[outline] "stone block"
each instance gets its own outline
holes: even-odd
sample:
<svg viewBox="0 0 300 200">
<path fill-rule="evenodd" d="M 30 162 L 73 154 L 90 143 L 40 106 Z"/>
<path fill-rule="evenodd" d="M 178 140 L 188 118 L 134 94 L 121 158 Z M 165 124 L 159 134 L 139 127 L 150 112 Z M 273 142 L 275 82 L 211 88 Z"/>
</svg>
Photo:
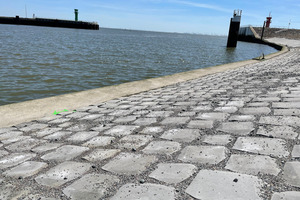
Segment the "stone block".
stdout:
<svg viewBox="0 0 300 200">
<path fill-rule="evenodd" d="M 62 163 L 52 168 L 44 174 L 42 174 L 35 178 L 36 182 L 39 184 L 53 188 L 56 188 L 83 175 L 85 173 L 90 169 L 91 165 L 86 163 L 82 163 L 76 162 L 67 161 L 67 162 Z"/>
<path fill-rule="evenodd" d="M 21 177 L 23 178 L 35 175 L 36 174 L 44 168 L 45 168 L 48 166 L 47 164 L 43 162 L 27 161 L 9 170 L 4 172 L 3 174 L 6 176 L 12 177 L 16 178 Z"/>
<path fill-rule="evenodd" d="M 95 162 L 104 160 L 105 159 L 110 158 L 114 156 L 120 152 L 120 150 L 118 149 L 97 149 L 93 151 L 89 154 L 83 157 L 83 159 L 87 160 L 91 162 Z"/>
<path fill-rule="evenodd" d="M 159 165 L 158 163 L 157 169 L 152 172 L 149 176 L 150 177 L 160 181 L 162 181 L 169 184 L 175 184 L 179 183 L 188 178 L 196 172 L 197 168 L 197 167 L 191 164 L 175 163 L 160 163 Z"/>
<path fill-rule="evenodd" d="M 17 165 L 33 158 L 37 155 L 36 154 L 30 153 L 13 153 L 9 155 L 0 159 L 0 169 L 3 169 Z"/>
<path fill-rule="evenodd" d="M 201 170 L 186 190 L 188 194 L 197 199 L 205 200 L 220 199 L 220 200 L 225 198 L 230 199 L 257 200 L 262 199 L 259 195 L 260 195 L 260 191 L 262 187 L 262 181 L 254 176 L 236 173 L 230 172 L 211 170 Z"/>
<path fill-rule="evenodd" d="M 38 146 L 32 149 L 32 151 L 36 152 L 37 153 L 41 153 L 51 150 L 53 150 L 63 145 L 61 144 L 63 143 L 48 143 L 44 144 L 40 146 Z"/>
<path fill-rule="evenodd" d="M 188 123 L 187 127 L 189 128 L 193 128 L 206 129 L 206 128 L 209 129 L 213 128 L 213 121 L 201 120 L 192 120 Z"/>
<path fill-rule="evenodd" d="M 70 160 L 76 157 L 89 150 L 89 148 L 85 147 L 76 146 L 72 145 L 64 145 L 54 151 L 44 155 L 44 156 L 40 157 L 44 160 L 55 161 L 65 161 Z"/>
<path fill-rule="evenodd" d="M 239 137 L 235 143 L 232 149 L 260 154 L 266 155 L 270 155 L 278 157 L 287 157 L 289 156 L 289 152 L 287 150 L 286 144 L 285 140 L 272 138 L 249 137 L 248 137 Z"/>
<path fill-rule="evenodd" d="M 43 140 L 31 139 L 27 139 L 16 143 L 14 143 L 10 145 L 5 147 L 8 150 L 15 152 L 19 152 L 31 150 L 32 148 L 40 144 L 46 142 Z"/>
<path fill-rule="evenodd" d="M 113 143 L 115 139 L 115 137 L 105 136 L 99 136 L 95 137 L 81 145 L 83 146 L 90 147 L 90 148 L 99 147 L 103 147 L 109 145 Z"/>
<path fill-rule="evenodd" d="M 94 200 L 103 199 L 108 192 L 108 191 L 112 186 L 120 181 L 116 176 L 101 174 L 87 174 L 63 190 L 63 193 L 68 197 L 75 200 L 84 200 L 82 199 Z"/>
<path fill-rule="evenodd" d="M 123 153 L 121 153 L 116 157 L 112 159 L 112 160 L 102 167 L 102 169 L 111 172 L 119 174 L 130 175 L 136 175 L 141 173 L 146 170 L 148 166 L 157 161 L 157 158 L 154 156 L 137 154 Z"/>
<path fill-rule="evenodd" d="M 300 119 L 299 117 L 289 116 L 263 116 L 265 117 L 261 117 L 259 121 L 260 124 L 264 124 L 279 125 L 284 125 L 289 126 L 300 127 Z"/>
<path fill-rule="evenodd" d="M 116 126 L 104 132 L 104 134 L 114 136 L 120 136 L 129 135 L 135 130 L 138 128 L 139 128 L 139 126 L 135 126 L 123 125 L 119 125 L 117 126 Z"/>
<path fill-rule="evenodd" d="M 275 108 L 300 108 L 300 101 L 296 102 L 276 102 L 272 103 L 272 107 Z"/>
<path fill-rule="evenodd" d="M 287 162 L 284 167 L 283 172 L 283 177 L 289 185 L 291 185 L 299 188 L 300 186 L 300 162 Z"/>
<path fill-rule="evenodd" d="M 230 115 L 227 113 L 217 112 L 214 112 L 210 113 L 201 113 L 195 118 L 198 118 L 204 120 L 208 120 L 215 121 L 213 120 L 219 121 L 223 121 L 227 119 Z"/>
<path fill-rule="evenodd" d="M 72 142 L 77 143 L 83 142 L 94 137 L 98 135 L 98 132 L 94 131 L 90 131 L 86 132 L 77 132 L 77 133 L 73 135 L 68 138 L 67 139 L 67 140 Z"/>
<path fill-rule="evenodd" d="M 271 111 L 271 109 L 267 107 L 249 107 L 245 108 L 240 108 L 240 113 L 248 115 L 268 115 Z"/>
<path fill-rule="evenodd" d="M 292 157 L 295 158 L 300 158 L 300 145 L 295 145 L 292 152 Z"/>
<path fill-rule="evenodd" d="M 156 134 L 162 132 L 163 132 L 164 129 L 163 128 L 159 126 L 154 126 L 156 127 L 147 127 L 142 130 L 141 133 L 146 134 L 150 134 L 151 135 Z"/>
<path fill-rule="evenodd" d="M 218 145 L 225 145 L 231 142 L 234 138 L 230 135 L 205 135 L 202 142 L 209 144 Z"/>
<path fill-rule="evenodd" d="M 217 164 L 226 158 L 226 156 L 227 148 L 226 148 L 222 146 L 187 146 L 182 150 L 180 155 L 179 155 L 178 159 L 184 162 L 200 163 L 207 164 Z"/>
<path fill-rule="evenodd" d="M 181 147 L 180 143 L 176 142 L 166 141 L 153 141 L 145 147 L 142 151 L 147 154 L 165 154 L 170 155 L 181 149 Z"/>
<path fill-rule="evenodd" d="M 274 109 L 274 115 L 281 115 L 296 116 L 300 116 L 300 109 Z"/>
<path fill-rule="evenodd" d="M 169 140 L 179 142 L 191 142 L 196 139 L 200 137 L 200 133 L 199 130 L 195 129 L 172 129 L 162 134 L 160 138 Z"/>
<path fill-rule="evenodd" d="M 161 124 L 166 125 L 179 125 L 186 124 L 189 120 L 191 118 L 187 117 L 168 117 L 164 119 L 161 123 Z"/>
<path fill-rule="evenodd" d="M 271 200 L 299 200 L 300 198 L 300 192 L 296 191 L 288 191 L 284 192 L 275 192 L 273 195 Z"/>
<path fill-rule="evenodd" d="M 175 189 L 172 187 L 170 187 L 162 185 L 147 183 L 141 185 L 129 184 L 123 185 L 117 192 L 115 196 L 114 196 L 109 200 L 120 200 L 124 199 L 131 200 L 136 200 L 140 199 L 140 200 L 144 199 L 151 200 L 175 200 Z"/>
<path fill-rule="evenodd" d="M 219 107 L 214 110 L 215 111 L 227 113 L 234 113 L 239 110 L 238 109 L 237 107 L 230 107 L 226 106 L 224 107 Z"/>
<path fill-rule="evenodd" d="M 256 118 L 252 115 L 235 115 L 231 116 L 228 120 L 229 121 L 254 121 L 255 119 Z"/>
<path fill-rule="evenodd" d="M 236 135 L 247 135 L 251 133 L 254 129 L 254 124 L 251 122 L 224 122 L 226 123 L 222 123 L 217 129 L 219 131 L 220 131 L 233 134 Z"/>
<path fill-rule="evenodd" d="M 119 141 L 117 145 L 118 148 L 123 148 L 131 150 L 132 149 L 137 149 L 142 146 L 143 146 L 153 139 L 153 136 L 149 135 L 128 135 L 126 136 L 125 136 L 121 139 Z"/>
<path fill-rule="evenodd" d="M 268 156 L 252 155 L 231 155 L 231 156 L 225 168 L 230 170 L 244 174 L 256 175 L 259 173 L 272 175 L 277 176 L 280 171 L 281 171 L 277 164 L 276 163 L 276 159 L 272 158 Z"/>
<path fill-rule="evenodd" d="M 294 132 L 294 129 L 292 127 L 286 126 L 269 126 L 265 127 L 259 127 L 259 128 L 256 134 L 259 135 L 261 135 L 269 137 L 273 137 L 287 139 L 296 139 L 298 137 L 298 133 Z"/>
</svg>

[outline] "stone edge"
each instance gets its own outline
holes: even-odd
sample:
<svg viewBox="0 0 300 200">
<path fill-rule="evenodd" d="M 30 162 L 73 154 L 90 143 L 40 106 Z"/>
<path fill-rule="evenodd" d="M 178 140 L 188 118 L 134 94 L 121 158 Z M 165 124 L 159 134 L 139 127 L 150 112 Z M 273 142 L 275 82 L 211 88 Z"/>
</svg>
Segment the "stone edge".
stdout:
<svg viewBox="0 0 300 200">
<path fill-rule="evenodd" d="M 198 78 L 208 75 L 216 73 L 224 72 L 228 70 L 235 69 L 247 65 L 256 63 L 262 61 L 254 60 L 246 60 L 227 64 L 219 65 L 206 68 L 189 71 L 161 77 L 125 83 L 118 85 L 109 86 L 105 87 L 72 93 L 51 97 L 33 100 L 0 106 L 0 114 L 1 118 L 0 123 L 0 128 L 7 127 L 30 121 L 39 119 L 43 117 L 51 116 L 54 111 L 60 111 L 65 109 L 72 110 L 91 105 L 96 105 L 110 100 L 143 92 L 155 89 Z M 290 50 L 285 46 L 282 46 L 281 51 L 265 56 L 265 60 L 267 60 L 285 53 Z"/>
</svg>

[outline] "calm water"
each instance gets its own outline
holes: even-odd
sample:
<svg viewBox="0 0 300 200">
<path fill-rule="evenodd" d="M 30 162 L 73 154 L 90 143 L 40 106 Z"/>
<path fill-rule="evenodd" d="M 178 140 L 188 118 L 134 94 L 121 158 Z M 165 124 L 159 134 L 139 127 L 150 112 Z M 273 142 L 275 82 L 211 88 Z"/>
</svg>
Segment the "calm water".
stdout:
<svg viewBox="0 0 300 200">
<path fill-rule="evenodd" d="M 262 52 L 266 54 L 277 52 L 273 48 L 257 44 L 239 42 L 236 49 L 226 49 L 227 37 L 190 34 L 165 33 L 110 29 L 101 29 L 100 31 L 68 29 L 28 26 L 0 25 L 0 105 L 7 104 L 46 97 L 122 83 L 167 75 L 190 70 L 253 58 L 261 55 Z"/>
</svg>

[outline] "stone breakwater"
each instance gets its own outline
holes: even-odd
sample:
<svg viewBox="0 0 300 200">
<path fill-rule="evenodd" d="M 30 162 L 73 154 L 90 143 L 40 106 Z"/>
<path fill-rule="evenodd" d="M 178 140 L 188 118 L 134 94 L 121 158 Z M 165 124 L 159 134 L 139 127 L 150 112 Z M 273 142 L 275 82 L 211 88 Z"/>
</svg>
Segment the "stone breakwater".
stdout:
<svg viewBox="0 0 300 200">
<path fill-rule="evenodd" d="M 271 38 L 275 37 L 282 38 L 298 40 L 300 40 L 300 30 L 298 29 L 289 29 L 271 28 L 265 28 L 264 33 L 264 38 Z M 257 34 L 261 37 L 262 29 L 262 27 L 253 27 Z"/>
<path fill-rule="evenodd" d="M 74 112 L 67 112 L 6 128 L 0 128 L 0 199 L 41 199 L 45 200 L 62 199 L 142 199 L 146 197 L 153 200 L 192 199 L 210 200 L 215 199 L 269 199 L 273 200 L 284 199 L 300 199 L 300 116 L 300 48 L 295 48 L 288 52 L 272 59 L 249 65 L 237 69 L 215 74 L 149 91 L 108 101 L 100 104 L 81 108 Z"/>
</svg>

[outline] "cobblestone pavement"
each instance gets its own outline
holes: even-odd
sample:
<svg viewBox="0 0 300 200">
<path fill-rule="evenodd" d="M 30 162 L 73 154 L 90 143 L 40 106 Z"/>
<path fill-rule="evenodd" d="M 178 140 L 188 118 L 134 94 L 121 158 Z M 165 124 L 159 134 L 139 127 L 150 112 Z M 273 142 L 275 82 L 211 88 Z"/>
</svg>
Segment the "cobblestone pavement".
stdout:
<svg viewBox="0 0 300 200">
<path fill-rule="evenodd" d="M 222 73 L 210 75 L 197 79 L 134 95 L 79 109 L 75 112 L 68 112 L 7 128 L 0 129 L 0 199 L 40 199 L 44 200 L 61 199 L 110 199 L 114 200 L 121 199 L 131 200 L 142 199 L 161 200 L 184 199 L 221 200 L 250 199 L 293 200 L 300 199 L 300 142 L 298 138 L 300 131 L 300 50 L 296 48 L 285 54 L 272 59 Z"/>
</svg>

